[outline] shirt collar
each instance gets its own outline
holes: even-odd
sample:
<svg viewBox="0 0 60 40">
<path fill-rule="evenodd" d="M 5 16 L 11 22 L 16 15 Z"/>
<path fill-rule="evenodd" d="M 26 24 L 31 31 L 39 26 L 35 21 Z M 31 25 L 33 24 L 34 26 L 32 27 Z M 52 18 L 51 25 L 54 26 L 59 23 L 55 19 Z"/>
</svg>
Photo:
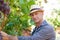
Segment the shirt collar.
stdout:
<svg viewBox="0 0 60 40">
<path fill-rule="evenodd" d="M 43 20 L 42 24 L 39 26 L 44 26 L 48 24 L 46 21 L 47 20 Z"/>
<path fill-rule="evenodd" d="M 37 28 L 37 29 L 44 26 L 48 24 L 46 21 L 47 20 L 43 20 L 42 24 Z M 35 26 L 35 28 L 36 28 L 36 27 Z"/>
</svg>

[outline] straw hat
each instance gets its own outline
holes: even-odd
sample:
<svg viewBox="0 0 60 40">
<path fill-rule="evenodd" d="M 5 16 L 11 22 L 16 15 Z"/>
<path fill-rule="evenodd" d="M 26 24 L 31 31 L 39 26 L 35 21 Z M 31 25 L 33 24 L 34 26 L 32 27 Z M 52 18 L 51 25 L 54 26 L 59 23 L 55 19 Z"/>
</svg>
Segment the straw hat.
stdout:
<svg viewBox="0 0 60 40">
<path fill-rule="evenodd" d="M 38 5 L 32 5 L 30 9 L 30 13 L 32 13 L 36 11 L 42 11 L 43 12 L 44 11 L 43 8 Z"/>
</svg>

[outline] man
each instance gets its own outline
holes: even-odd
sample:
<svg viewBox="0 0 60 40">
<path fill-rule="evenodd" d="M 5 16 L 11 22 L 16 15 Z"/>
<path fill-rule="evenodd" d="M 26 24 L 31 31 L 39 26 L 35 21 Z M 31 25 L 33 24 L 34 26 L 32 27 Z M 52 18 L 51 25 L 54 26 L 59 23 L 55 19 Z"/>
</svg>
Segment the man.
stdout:
<svg viewBox="0 0 60 40">
<path fill-rule="evenodd" d="M 35 22 L 36 26 L 34 30 L 33 31 L 31 36 L 17 36 L 19 37 L 15 36 L 5 36 L 7 37 L 11 40 L 55 40 L 55 33 L 53 27 L 49 24 L 43 19 L 44 11 L 40 6 L 36 5 L 32 5 L 30 11 L 30 15 L 34 22 Z M 5 34 L 1 32 L 4 36 Z"/>
</svg>

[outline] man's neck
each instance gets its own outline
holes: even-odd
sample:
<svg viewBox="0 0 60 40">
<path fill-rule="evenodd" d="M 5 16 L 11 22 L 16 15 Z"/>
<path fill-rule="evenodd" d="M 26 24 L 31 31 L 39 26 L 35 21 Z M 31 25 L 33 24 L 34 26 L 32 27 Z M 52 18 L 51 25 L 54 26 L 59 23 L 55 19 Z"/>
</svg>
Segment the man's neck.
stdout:
<svg viewBox="0 0 60 40">
<path fill-rule="evenodd" d="M 42 24 L 43 20 L 42 21 L 38 21 L 40 22 L 35 23 L 37 28 Z"/>
</svg>

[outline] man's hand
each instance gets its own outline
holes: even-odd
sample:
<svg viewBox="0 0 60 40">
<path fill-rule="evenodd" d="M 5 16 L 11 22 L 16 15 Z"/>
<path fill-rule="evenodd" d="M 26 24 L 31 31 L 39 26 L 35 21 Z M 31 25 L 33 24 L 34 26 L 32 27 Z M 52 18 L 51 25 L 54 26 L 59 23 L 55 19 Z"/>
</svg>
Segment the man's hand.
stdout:
<svg viewBox="0 0 60 40">
<path fill-rule="evenodd" d="M 12 40 L 18 40 L 17 36 L 13 36 L 9 35 L 9 39 Z"/>
<path fill-rule="evenodd" d="M 1 31 L 2 39 L 3 40 L 9 40 L 8 34 L 4 32 Z"/>
<path fill-rule="evenodd" d="M 1 31 L 1 34 L 3 38 L 3 40 L 18 40 L 17 36 L 13 36 L 9 35 L 6 33 Z"/>
</svg>

